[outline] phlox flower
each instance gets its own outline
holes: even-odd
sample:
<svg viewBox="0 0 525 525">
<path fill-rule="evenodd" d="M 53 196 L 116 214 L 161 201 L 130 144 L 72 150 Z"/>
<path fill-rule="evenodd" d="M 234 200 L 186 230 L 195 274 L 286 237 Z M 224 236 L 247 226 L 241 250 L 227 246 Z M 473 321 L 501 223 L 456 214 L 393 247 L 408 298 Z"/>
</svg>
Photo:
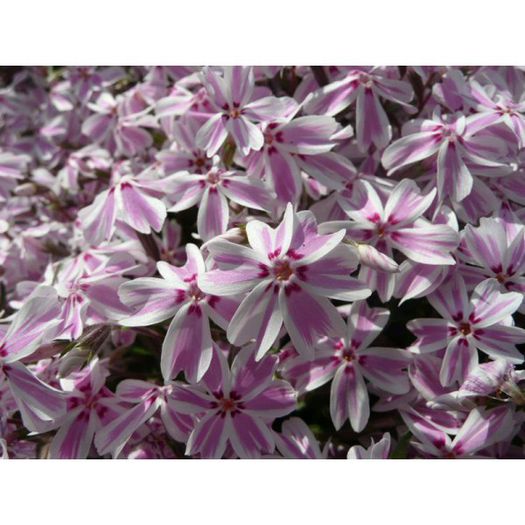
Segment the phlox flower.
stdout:
<svg viewBox="0 0 525 525">
<path fill-rule="evenodd" d="M 333 228 L 346 227 L 347 236 L 359 244 L 368 246 L 365 259 L 360 271 L 360 278 L 377 291 L 383 301 L 387 301 L 392 296 L 395 285 L 395 276 L 391 273 L 399 267 L 393 257 L 393 249 L 398 250 L 414 262 L 434 266 L 455 264 L 455 259 L 451 254 L 458 245 L 459 237 L 456 231 L 447 224 L 433 224 L 422 216 L 435 199 L 436 189 L 425 195 L 421 193 L 415 182 L 405 178 L 393 188 L 385 203 L 371 184 L 364 180 L 357 180 L 353 186 L 352 192 L 348 199 L 340 199 L 339 203 L 352 222 L 337 221 L 333 222 Z M 332 223 L 326 223 L 326 227 Z"/>
<path fill-rule="evenodd" d="M 66 394 L 67 412 L 63 417 L 57 419 L 54 425 L 58 430 L 51 443 L 49 453 L 51 459 L 82 459 L 88 457 L 95 433 L 113 414 L 107 402 L 115 395 L 105 386 L 105 381 L 109 373 L 105 365 L 96 357 L 82 370 L 60 380 L 61 386 Z"/>
<path fill-rule="evenodd" d="M 274 436 L 277 449 L 285 458 L 294 459 L 326 459 L 329 451 L 328 442 L 322 451 L 319 444 L 313 433 L 305 422 L 299 418 L 293 417 L 283 422 L 280 433 L 275 432 Z"/>
<path fill-rule="evenodd" d="M 510 92 L 506 91 L 497 91 L 494 86 L 489 86 L 490 94 L 479 82 L 471 81 L 471 94 L 478 104 L 476 109 L 480 112 L 470 119 L 470 126 L 474 129 L 478 130 L 490 127 L 502 123 L 506 125 L 515 135 L 520 149 L 525 148 L 525 95 L 522 95 L 522 100 L 515 102 Z"/>
<path fill-rule="evenodd" d="M 171 125 L 170 133 L 173 143 L 170 149 L 160 151 L 156 156 L 157 159 L 160 163 L 165 174 L 170 175 L 177 172 L 185 171 L 191 174 L 205 174 L 213 167 L 213 161 L 206 155 L 206 151 L 197 147 L 195 140 L 196 134 L 202 124 L 203 118 L 191 117 L 186 116 L 175 121 Z"/>
<path fill-rule="evenodd" d="M 344 324 L 335 307 L 328 298 L 350 301 L 367 297 L 371 293 L 363 284 L 350 276 L 357 266 L 357 257 L 351 247 L 341 243 L 345 233 L 343 229 L 330 235 L 319 235 L 314 217 L 308 212 L 295 213 L 290 203 L 281 222 L 275 229 L 260 221 L 255 220 L 248 223 L 245 229 L 249 246 L 235 244 L 223 239 L 218 239 L 206 245 L 218 268 L 207 272 L 198 282 L 203 291 L 221 296 L 237 295 L 249 292 L 240 305 L 228 326 L 227 337 L 232 344 L 241 345 L 255 339 L 258 359 L 267 352 L 278 336 L 283 323 L 294 345 L 301 354 L 311 356 L 318 337 L 342 331 Z"/>
<path fill-rule="evenodd" d="M 406 107 L 410 107 L 409 103 L 413 97 L 413 91 L 409 82 L 390 78 L 380 68 L 370 68 L 370 70 L 360 70 L 356 68 L 349 70 L 343 78 L 322 87 L 313 93 L 305 102 L 305 111 L 311 114 L 324 114 L 332 116 L 338 114 L 356 101 L 356 135 L 359 148 L 363 151 L 367 151 L 373 143 L 377 149 L 383 149 L 392 140 L 392 129 L 385 111 L 380 101 L 380 97 L 389 100 Z"/>
<path fill-rule="evenodd" d="M 272 453 L 275 447 L 275 438 L 270 426 L 275 418 L 284 416 L 293 411 L 296 405 L 296 394 L 292 387 L 285 381 L 273 378 L 277 363 L 277 357 L 268 355 L 256 362 L 253 347 L 247 346 L 236 355 L 230 369 L 221 350 L 214 346 L 213 361 L 201 382 L 196 385 L 184 385 L 176 382 L 173 393 L 174 406 L 178 411 L 196 416 L 197 422 L 187 442 L 186 454 L 197 455 L 204 458 L 221 458 L 225 453 L 228 444 L 240 458 L 256 458 L 265 453 Z"/>
<path fill-rule="evenodd" d="M 121 275 L 137 267 L 134 259 L 123 253 L 118 253 L 102 260 L 87 252 L 64 262 L 58 268 L 55 264 L 48 270 L 48 284 L 53 284 L 62 302 L 61 322 L 57 329 L 57 338 L 74 339 L 80 337 L 86 325 L 117 319 L 125 315 L 128 311 L 118 298 L 118 288 L 126 279 Z"/>
<path fill-rule="evenodd" d="M 299 355 L 284 362 L 281 373 L 300 391 L 311 391 L 332 380 L 330 399 L 330 414 L 335 427 L 338 431 L 348 418 L 352 427 L 356 432 L 362 431 L 368 421 L 370 412 L 368 390 L 365 382 L 365 378 L 385 391 L 395 394 L 403 394 L 409 391 L 408 377 L 405 370 L 410 358 L 409 354 L 400 349 L 369 346 L 378 336 L 388 321 L 389 313 L 387 309 L 367 307 L 366 301 L 360 301 L 353 304 L 350 310 L 346 327 L 334 337 L 326 337 L 320 340 L 316 347 L 316 351 L 312 359 L 305 359 Z"/>
<path fill-rule="evenodd" d="M 0 202 L 7 200 L 9 197 L 10 191 L 17 186 L 17 181 L 24 178 L 23 174 L 26 169 L 30 159 L 28 156 L 22 155 L 16 155 L 9 152 L 5 152 L 0 149 Z"/>
<path fill-rule="evenodd" d="M 391 441 L 390 433 L 384 433 L 382 437 L 376 444 L 372 438 L 371 445 L 366 449 L 360 445 L 351 446 L 347 454 L 347 459 L 387 459 L 390 453 Z"/>
<path fill-rule="evenodd" d="M 440 374 L 440 382 L 446 386 L 456 381 L 463 382 L 478 363 L 477 348 L 493 359 L 506 359 L 512 363 L 522 363 L 524 358 L 514 345 L 525 342 L 525 330 L 511 324 L 511 315 L 521 306 L 522 296 L 515 292 L 501 293 L 496 279 L 487 279 L 478 284 L 469 299 L 463 278 L 457 274 L 452 276 L 428 297 L 429 302 L 444 319 L 413 319 L 406 325 L 418 338 L 415 345 L 420 352 L 433 352 L 446 349 L 443 359 Z"/>
<path fill-rule="evenodd" d="M 483 457 L 482 451 L 494 443 L 505 438 L 512 430 L 512 412 L 505 407 L 489 409 L 478 407 L 470 412 L 466 420 L 453 439 L 445 432 L 429 424 L 424 418 L 420 418 L 404 413 L 403 418 L 410 430 L 420 442 L 412 442 L 413 446 L 426 456 L 442 458 L 454 458 Z"/>
<path fill-rule="evenodd" d="M 207 272 L 206 266 L 200 251 L 194 244 L 186 244 L 187 261 L 182 267 L 176 267 L 163 261 L 157 263 L 157 269 L 162 278 L 148 277 L 135 279 L 121 285 L 119 291 L 120 300 L 132 310 L 132 315 L 120 320 L 122 326 L 143 326 L 155 324 L 173 317 L 162 346 L 161 369 L 164 378 L 167 382 L 183 370 L 189 382 L 198 382 L 210 366 L 212 355 L 212 341 L 210 327 L 210 318 L 225 330 L 239 303 L 235 298 L 221 297 L 203 292 L 200 284 Z"/>
<path fill-rule="evenodd" d="M 95 113 L 82 122 L 82 132 L 92 140 L 111 151 L 115 151 L 120 155 L 130 157 L 139 153 L 152 144 L 153 140 L 151 135 L 144 127 L 154 128 L 158 126 L 155 118 L 148 114 L 150 107 L 145 104 L 143 99 L 130 94 L 126 97 L 121 95 L 115 98 L 110 92 L 103 92 L 97 98 L 95 103 L 89 103 L 88 107 Z"/>
<path fill-rule="evenodd" d="M 334 136 L 341 126 L 332 117 L 311 115 L 296 117 L 299 105 L 294 112 L 276 122 L 271 121 L 260 124 L 264 137 L 264 144 L 260 150 L 251 152 L 246 160 L 247 172 L 252 175 L 262 177 L 270 183 L 280 201 L 285 204 L 289 202 L 296 203 L 302 191 L 303 185 L 301 174 L 302 170 L 329 189 L 341 189 L 351 176 L 353 165 L 342 156 L 331 151 L 337 144 Z"/>
<path fill-rule="evenodd" d="M 226 232 L 230 215 L 228 203 L 232 201 L 246 207 L 261 210 L 271 210 L 273 205 L 270 193 L 260 181 L 249 177 L 243 173 L 233 170 L 227 170 L 221 167 L 217 158 L 215 164 L 204 174 L 194 174 L 187 172 L 179 172 L 169 177 L 166 182 L 169 186 L 169 197 L 174 203 L 167 211 L 172 212 L 178 212 L 194 206 L 198 204 L 197 225 L 197 230 L 201 238 L 206 241 Z"/>
<path fill-rule="evenodd" d="M 97 431 L 94 442 L 100 456 L 111 453 L 113 457 L 118 457 L 128 441 L 145 424 L 158 414 L 165 429 L 172 438 L 180 442 L 186 442 L 193 427 L 193 420 L 191 416 L 179 413 L 176 409 L 173 395 L 173 385 L 167 384 L 162 386 L 142 380 L 126 379 L 118 384 L 115 395 L 106 405 L 116 413 L 116 417 L 113 417 L 108 421 Z"/>
<path fill-rule="evenodd" d="M 517 292 L 525 296 L 525 229 L 522 225 L 512 226 L 506 225 L 506 221 L 496 218 L 481 218 L 479 227 L 474 227 L 469 224 L 464 228 L 463 239 L 468 252 L 463 252 L 463 259 L 470 265 L 462 267 L 462 273 L 467 280 L 477 282 L 482 279 L 495 278 L 504 290 Z M 520 311 L 525 307 L 521 306 Z"/>
<path fill-rule="evenodd" d="M 37 430 L 38 425 L 44 421 L 49 422 L 61 416 L 66 408 L 65 400 L 63 394 L 42 381 L 21 362 L 25 358 L 32 355 L 43 341 L 51 340 L 56 331 L 56 326 L 60 321 L 60 309 L 55 291 L 49 287 L 42 286 L 33 292 L 32 296 L 26 300 L 22 307 L 13 317 L 5 333 L 0 332 L 0 374 L 5 378 L 19 409 L 26 427 L 32 430 Z"/>
<path fill-rule="evenodd" d="M 436 115 L 431 119 L 413 121 L 407 126 L 405 136 L 395 141 L 384 150 L 382 157 L 382 163 L 389 176 L 404 167 L 431 157 L 437 160 L 437 189 L 439 198 L 443 200 L 448 195 L 452 201 L 460 202 L 471 193 L 473 185 L 473 173 L 479 172 L 484 173 L 488 169 L 505 168 L 506 164 L 494 158 L 497 154 L 497 148 L 493 146 L 492 151 L 487 151 L 487 144 L 477 141 L 474 135 L 476 130 L 471 129 L 469 119 L 462 114 L 454 116 L 446 116 L 440 117 Z"/>
<path fill-rule="evenodd" d="M 196 137 L 196 144 L 207 151 L 207 155 L 211 157 L 219 150 L 229 134 L 243 155 L 248 154 L 250 150 L 260 150 L 264 143 L 264 137 L 262 131 L 255 123 L 282 118 L 295 108 L 296 102 L 288 97 L 279 97 L 269 96 L 253 100 L 255 89 L 255 81 L 252 67 L 235 66 L 223 68 L 223 76 L 219 75 L 216 71 L 210 68 L 205 68 L 202 74 L 203 83 L 208 93 L 214 113 L 209 119 L 199 130 Z"/>
<path fill-rule="evenodd" d="M 78 216 L 83 233 L 88 242 L 95 246 L 106 240 L 110 240 L 115 231 L 117 219 L 122 221 L 138 232 L 148 234 L 153 230 L 160 231 L 167 216 L 166 206 L 161 199 L 164 193 L 158 181 L 150 178 L 150 170 L 146 171 L 136 177 L 126 173 L 121 176 L 117 173 L 115 182 L 110 188 L 98 194 L 90 205 L 80 210 Z"/>
</svg>

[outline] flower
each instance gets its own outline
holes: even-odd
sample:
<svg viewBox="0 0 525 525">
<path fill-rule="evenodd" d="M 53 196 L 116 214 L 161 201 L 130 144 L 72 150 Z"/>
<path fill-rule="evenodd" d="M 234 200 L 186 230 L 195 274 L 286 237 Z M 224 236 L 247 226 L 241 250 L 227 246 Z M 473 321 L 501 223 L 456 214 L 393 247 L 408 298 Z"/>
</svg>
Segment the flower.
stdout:
<svg viewBox="0 0 525 525">
<path fill-rule="evenodd" d="M 524 361 L 522 354 L 514 346 L 525 341 L 525 329 L 510 325 L 511 315 L 521 306 L 522 296 L 516 292 L 500 293 L 497 281 L 493 279 L 484 280 L 475 288 L 469 299 L 463 278 L 457 274 L 452 276 L 428 297 L 429 302 L 444 319 L 413 319 L 406 326 L 419 338 L 415 344 L 420 352 L 433 352 L 446 349 L 440 372 L 440 381 L 445 387 L 456 381 L 463 382 L 478 363 L 477 348 L 493 359 L 506 359 L 512 363 L 520 363 Z"/>
<path fill-rule="evenodd" d="M 498 282 L 503 290 L 512 291 L 525 294 L 525 228 L 520 225 L 516 227 L 509 227 L 505 221 L 497 218 L 480 218 L 480 225 L 476 228 L 469 224 L 464 228 L 463 240 L 468 251 L 463 252 L 463 259 L 469 265 L 462 267 L 462 274 L 470 281 L 478 282 L 480 279 L 493 278 Z"/>
<path fill-rule="evenodd" d="M 336 309 L 328 299 L 353 300 L 365 298 L 371 293 L 363 284 L 349 275 L 357 267 L 357 259 L 351 248 L 342 244 L 344 229 L 329 235 L 318 235 L 316 220 L 309 214 L 295 214 L 289 203 L 282 221 L 277 228 L 273 229 L 261 221 L 251 221 L 245 228 L 250 247 L 240 245 L 221 239 L 211 242 L 207 246 L 219 269 L 208 271 L 198 282 L 203 291 L 221 296 L 236 295 L 249 291 L 232 318 L 227 330 L 228 339 L 232 344 L 242 345 L 255 338 L 258 360 L 266 353 L 278 336 L 283 323 L 293 343 L 299 352 L 307 356 L 313 356 L 313 348 L 319 336 L 340 332 L 344 324 Z"/>
<path fill-rule="evenodd" d="M 431 119 L 424 119 L 413 122 L 407 129 L 406 135 L 394 142 L 384 150 L 382 157 L 382 163 L 389 176 L 404 167 L 437 155 L 437 188 L 440 199 L 449 196 L 452 201 L 460 202 L 472 192 L 473 180 L 472 172 L 481 171 L 492 168 L 505 168 L 505 163 L 489 158 L 490 154 L 482 142 L 478 142 L 474 136 L 476 130 L 470 127 L 470 121 L 462 114 L 451 117 L 444 116 L 440 118 L 436 115 Z"/>
<path fill-rule="evenodd" d="M 160 419 L 165 429 L 173 439 L 183 442 L 187 440 L 192 427 L 192 417 L 180 413 L 175 409 L 172 394 L 174 389 L 170 384 L 162 386 L 141 380 L 125 379 L 118 384 L 115 397 L 105 403 L 107 407 L 117 414 L 97 430 L 94 442 L 100 456 L 110 453 L 117 458 L 130 439 L 140 428 L 154 417 L 156 413 L 160 413 Z"/>
<path fill-rule="evenodd" d="M 517 103 L 513 101 L 511 93 L 504 91 L 497 92 L 494 96 L 490 96 L 484 88 L 477 81 L 471 81 L 471 93 L 477 103 L 477 110 L 481 112 L 470 119 L 470 124 L 474 130 L 479 130 L 494 126 L 500 123 L 504 124 L 515 134 L 520 150 L 525 146 L 525 109 L 525 101 L 521 101 Z"/>
<path fill-rule="evenodd" d="M 431 456 L 445 458 L 484 457 L 476 454 L 479 452 L 507 436 L 512 430 L 512 412 L 505 407 L 500 407 L 489 410 L 478 406 L 470 412 L 464 423 L 452 440 L 447 433 L 429 425 L 424 419 L 411 416 L 403 412 L 403 418 L 412 433 L 419 439 L 420 443 L 413 443 L 422 453 Z"/>
<path fill-rule="evenodd" d="M 414 181 L 405 178 L 393 188 L 385 204 L 375 189 L 368 181 L 358 180 L 353 186 L 351 196 L 347 199 L 340 199 L 339 204 L 351 220 L 349 223 L 335 222 L 334 227 L 346 226 L 347 236 L 359 244 L 367 246 L 366 258 L 360 258 L 364 264 L 361 268 L 360 276 L 372 289 L 376 289 L 383 301 L 388 301 L 394 292 L 395 278 L 391 272 L 399 267 L 393 258 L 393 249 L 397 249 L 414 262 L 429 265 L 453 265 L 456 261 L 451 254 L 458 245 L 459 237 L 456 231 L 447 224 L 433 224 L 423 217 L 424 212 L 430 207 L 435 198 L 436 189 L 423 196 Z M 389 273 L 381 271 L 388 268 Z"/>
<path fill-rule="evenodd" d="M 176 376 L 181 370 L 185 372 L 187 379 L 192 382 L 199 382 L 210 365 L 212 354 L 212 341 L 210 329 L 210 318 L 221 327 L 226 328 L 238 304 L 235 299 L 220 297 L 202 292 L 200 282 L 206 274 L 206 267 L 200 251 L 194 244 L 186 244 L 187 262 L 180 268 L 163 261 L 157 263 L 157 269 L 162 278 L 152 277 L 139 278 L 120 285 L 119 296 L 122 302 L 132 310 L 132 315 L 120 320 L 122 326 L 144 326 L 158 323 L 170 318 L 172 319 L 162 346 L 161 368 L 164 379 L 168 381 Z"/>
<path fill-rule="evenodd" d="M 167 214 L 166 207 L 160 198 L 163 194 L 155 182 L 146 178 L 147 173 L 143 173 L 141 177 L 136 178 L 128 174 L 122 176 L 108 189 L 98 194 L 91 204 L 79 211 L 78 217 L 85 237 L 92 245 L 97 246 L 103 241 L 111 239 L 115 230 L 117 219 L 123 221 L 139 233 L 150 234 L 151 230 L 160 231 L 164 223 Z"/>
<path fill-rule="evenodd" d="M 111 151 L 115 151 L 121 155 L 130 157 L 142 151 L 151 145 L 153 140 L 150 134 L 142 127 L 157 127 L 156 119 L 146 114 L 151 110 L 144 103 L 143 99 L 132 93 L 128 97 L 120 96 L 116 98 L 109 92 L 103 92 L 98 97 L 95 103 L 88 103 L 89 108 L 95 113 L 82 122 L 82 132 L 95 142 L 102 145 Z"/>
<path fill-rule="evenodd" d="M 187 455 L 199 455 L 204 458 L 222 458 L 229 444 L 240 458 L 257 458 L 263 453 L 272 453 L 275 447 L 275 438 L 269 426 L 275 418 L 284 416 L 294 410 L 296 403 L 296 393 L 286 381 L 272 379 L 278 361 L 275 356 L 267 356 L 256 362 L 253 348 L 247 346 L 240 351 L 234 359 L 230 370 L 220 349 L 214 346 L 213 359 L 208 371 L 198 385 L 184 385 L 176 382 L 173 392 L 174 406 L 179 412 L 197 416 L 197 422 L 188 440 L 186 450 Z"/>
<path fill-rule="evenodd" d="M 178 212 L 198 204 L 197 229 L 200 236 L 205 242 L 226 232 L 229 220 L 229 200 L 246 207 L 261 210 L 270 210 L 272 206 L 271 195 L 262 183 L 249 177 L 242 173 L 222 168 L 216 160 L 210 170 L 203 174 L 193 174 L 186 172 L 179 172 L 171 176 L 167 182 L 170 188 L 169 197 L 175 204 L 168 209 L 169 212 Z"/>
<path fill-rule="evenodd" d="M 344 157 L 331 151 L 336 145 L 334 136 L 340 127 L 336 120 L 330 117 L 313 115 L 294 118 L 299 108 L 298 106 L 295 111 L 279 121 L 271 121 L 260 124 L 264 137 L 264 145 L 257 151 L 251 151 L 246 160 L 247 173 L 264 178 L 269 181 L 279 200 L 285 204 L 289 202 L 296 203 L 301 193 L 303 183 L 300 171 L 304 171 L 329 189 L 341 189 L 348 179 L 353 167 Z"/>
<path fill-rule="evenodd" d="M 287 360 L 283 367 L 283 374 L 299 391 L 310 391 L 332 380 L 330 396 L 330 414 L 335 427 L 338 431 L 348 418 L 352 427 L 356 432 L 362 431 L 368 421 L 370 412 L 368 392 L 364 377 L 385 391 L 396 394 L 403 394 L 409 391 L 408 377 L 404 369 L 408 366 L 409 355 L 400 349 L 380 347 L 368 347 L 380 333 L 388 321 L 389 313 L 386 309 L 369 307 L 364 300 L 353 304 L 350 310 L 346 327 L 335 337 L 325 337 L 319 342 L 313 359 L 309 360 L 300 356 Z"/>
<path fill-rule="evenodd" d="M 295 417 L 286 420 L 282 425 L 281 432 L 274 434 L 277 449 L 285 458 L 296 459 L 326 459 L 328 452 L 328 446 L 321 451 L 319 443 L 306 423 L 299 418 Z"/>
<path fill-rule="evenodd" d="M 27 300 L 19 311 L 14 316 L 6 332 L 0 335 L 0 375 L 4 376 L 20 411 L 25 425 L 32 430 L 38 430 L 38 426 L 44 421 L 52 421 L 63 414 L 66 408 L 64 398 L 62 394 L 39 379 L 25 366 L 20 361 L 34 353 L 42 342 L 52 338 L 56 330 L 56 326 L 60 321 L 60 310 L 55 291 L 49 287 L 42 286 L 34 291 L 32 297 Z"/>
<path fill-rule="evenodd" d="M 219 149 L 226 139 L 229 133 L 240 151 L 244 155 L 248 154 L 250 150 L 259 150 L 263 146 L 264 140 L 263 133 L 254 122 L 258 122 L 282 118 L 292 111 L 296 105 L 295 101 L 288 97 L 276 97 L 270 96 L 253 99 L 256 92 L 253 71 L 251 67 L 234 66 L 223 69 L 223 77 L 210 68 L 205 68 L 202 74 L 202 79 L 215 113 L 199 130 L 196 137 L 196 142 L 198 146 L 206 150 L 208 157 L 212 157 Z"/>
<path fill-rule="evenodd" d="M 387 459 L 390 452 L 391 438 L 389 433 L 384 433 L 382 438 L 376 444 L 372 438 L 370 446 L 366 449 L 359 445 L 353 446 L 349 449 L 347 456 L 348 459 Z"/>
<path fill-rule="evenodd" d="M 380 101 L 379 97 L 393 101 L 406 107 L 413 97 L 413 90 L 409 83 L 399 80 L 390 78 L 378 68 L 368 70 L 350 69 L 343 78 L 320 88 L 305 102 L 305 110 L 311 114 L 317 114 L 336 115 L 345 109 L 356 100 L 356 125 L 358 146 L 363 151 L 367 151 L 373 143 L 379 149 L 383 149 L 391 141 L 392 133 L 388 118 Z"/>
<path fill-rule="evenodd" d="M 49 454 L 51 459 L 82 459 L 88 457 L 95 433 L 112 414 L 107 402 L 114 394 L 105 385 L 105 379 L 110 373 L 96 357 L 86 368 L 61 381 L 61 386 L 67 394 L 67 413 L 54 424 L 58 429 L 51 443 Z"/>
</svg>

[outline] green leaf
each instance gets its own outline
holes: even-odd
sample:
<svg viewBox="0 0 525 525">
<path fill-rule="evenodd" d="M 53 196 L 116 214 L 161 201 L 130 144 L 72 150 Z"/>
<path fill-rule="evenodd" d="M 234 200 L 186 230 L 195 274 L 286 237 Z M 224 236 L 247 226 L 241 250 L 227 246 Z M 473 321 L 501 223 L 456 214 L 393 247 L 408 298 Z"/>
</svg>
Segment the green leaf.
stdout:
<svg viewBox="0 0 525 525">
<path fill-rule="evenodd" d="M 410 432 L 406 432 L 400 439 L 395 449 L 390 455 L 390 459 L 406 459 L 407 457 L 409 447 L 409 443 L 412 436 Z"/>
</svg>

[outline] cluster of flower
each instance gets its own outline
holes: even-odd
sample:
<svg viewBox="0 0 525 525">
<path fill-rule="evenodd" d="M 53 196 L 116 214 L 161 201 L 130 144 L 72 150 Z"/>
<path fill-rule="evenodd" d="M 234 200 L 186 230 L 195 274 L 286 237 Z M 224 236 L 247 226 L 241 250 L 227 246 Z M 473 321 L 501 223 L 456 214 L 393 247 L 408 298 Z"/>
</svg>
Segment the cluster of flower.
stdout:
<svg viewBox="0 0 525 525">
<path fill-rule="evenodd" d="M 0 69 L 0 457 L 247 458 L 525 457 L 525 386 L 524 355 L 525 271 L 525 75 L 520 68 L 370 67 L 38 67 Z"/>
</svg>

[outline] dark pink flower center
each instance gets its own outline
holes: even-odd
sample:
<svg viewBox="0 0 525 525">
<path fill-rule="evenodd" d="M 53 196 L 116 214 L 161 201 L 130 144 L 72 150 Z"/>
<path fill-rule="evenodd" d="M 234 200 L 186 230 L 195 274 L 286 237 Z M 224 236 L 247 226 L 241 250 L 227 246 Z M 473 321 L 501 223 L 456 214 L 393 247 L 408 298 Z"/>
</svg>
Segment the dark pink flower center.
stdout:
<svg viewBox="0 0 525 525">
<path fill-rule="evenodd" d="M 462 322 L 459 326 L 459 331 L 460 331 L 462 335 L 466 336 L 472 333 L 471 329 L 470 324 L 466 322 Z"/>
<path fill-rule="evenodd" d="M 220 184 L 221 180 L 221 176 L 222 174 L 220 170 L 212 170 L 208 172 L 207 177 L 207 183 L 213 186 Z"/>
<path fill-rule="evenodd" d="M 195 302 L 199 302 L 205 299 L 206 295 L 201 291 L 195 282 L 192 282 L 189 287 L 187 293 L 188 298 L 194 301 Z"/>
<path fill-rule="evenodd" d="M 217 408 L 219 413 L 221 417 L 225 417 L 229 413 L 233 417 L 240 412 L 240 410 L 244 409 L 244 404 L 240 401 L 241 397 L 234 390 L 230 393 L 229 397 L 223 395 L 221 391 L 214 393 L 214 397 L 218 400 L 212 402 L 211 405 L 212 408 Z"/>
<path fill-rule="evenodd" d="M 444 140 L 448 140 L 451 142 L 455 142 L 458 138 L 458 136 L 455 130 L 451 127 L 447 125 L 446 125 L 442 128 L 441 133 L 443 141 Z"/>
<path fill-rule="evenodd" d="M 361 73 L 359 76 L 359 83 L 364 86 L 364 87 L 369 89 L 373 87 L 373 78 L 369 75 L 366 73 Z"/>
<path fill-rule="evenodd" d="M 508 276 L 503 273 L 498 273 L 495 277 L 497 281 L 501 284 L 504 284 L 508 278 Z"/>
<path fill-rule="evenodd" d="M 276 280 L 281 281 L 288 281 L 294 273 L 294 271 L 290 265 L 289 261 L 286 259 L 281 260 L 274 261 L 273 272 Z"/>
<path fill-rule="evenodd" d="M 515 110 L 513 108 L 506 106 L 500 106 L 499 111 L 499 112 L 501 115 L 505 115 L 506 114 L 510 116 L 515 114 Z"/>
</svg>

